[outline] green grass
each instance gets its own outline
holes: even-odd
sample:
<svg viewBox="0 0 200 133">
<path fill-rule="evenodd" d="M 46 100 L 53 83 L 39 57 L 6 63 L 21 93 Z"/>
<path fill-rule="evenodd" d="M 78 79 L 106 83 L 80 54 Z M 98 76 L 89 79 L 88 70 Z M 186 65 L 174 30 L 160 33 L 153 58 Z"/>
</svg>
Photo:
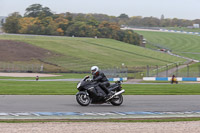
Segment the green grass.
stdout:
<svg viewBox="0 0 200 133">
<path fill-rule="evenodd" d="M 57 81 L 51 82 L 46 82 L 34 81 L 30 82 L 26 81 L 0 81 L 0 94 L 3 95 L 73 95 L 77 92 L 76 88 L 76 84 L 78 83 L 72 82 L 55 82 Z"/>
<path fill-rule="evenodd" d="M 158 44 L 162 46 L 170 49 L 174 53 L 183 56 L 198 60 L 200 59 L 200 46 L 199 44 L 200 40 L 200 36 L 194 35 L 182 34 L 172 33 L 160 32 L 142 31 L 135 31 L 138 33 L 143 35 L 147 40 L 148 41 L 154 44 Z"/>
<path fill-rule="evenodd" d="M 134 118 L 130 119 L 132 118 L 126 119 L 101 119 L 95 120 L 97 119 L 91 120 L 92 119 L 79 120 L 69 119 L 55 120 L 51 119 L 53 120 L 31 120 L 33 119 L 29 120 L 1 120 L 0 123 L 29 123 L 42 122 L 40 123 L 49 122 L 88 122 L 89 125 L 89 122 L 97 122 L 98 125 L 98 122 L 125 122 L 127 123 L 132 122 L 130 123 L 137 122 L 172 122 L 189 121 L 200 121 L 200 118 L 196 117 L 198 118 L 193 117 L 195 118 L 189 118 L 185 117 L 187 118 L 145 118 L 147 119 L 143 118 Z"/>
<path fill-rule="evenodd" d="M 27 81 L 0 81 L 0 95 L 74 95 L 78 92 L 76 88 L 77 82 L 60 82 L 56 81 L 52 82 L 48 82 L 32 81 L 33 82 Z M 125 95 L 200 95 L 200 84 L 172 84 L 168 83 L 170 84 L 123 84 L 122 86 L 124 90 L 125 88 Z"/>
<path fill-rule="evenodd" d="M 97 65 L 102 68 L 120 67 L 123 62 L 130 70 L 135 66 L 158 65 L 164 65 L 170 63 L 181 61 L 186 61 L 183 59 L 179 58 L 158 52 L 125 43 L 118 41 L 110 39 L 103 39 L 83 38 L 61 37 L 50 37 L 28 36 L 22 36 L 0 35 L 0 39 L 15 40 L 29 43 L 36 46 L 52 51 L 63 56 L 50 57 L 42 60 L 50 63 L 59 65 L 58 72 L 59 69 L 67 71 L 75 70 L 76 71 L 85 71 L 89 69 L 92 65 Z"/>
<path fill-rule="evenodd" d="M 131 95 L 199 95 L 200 93 L 200 84 L 172 84 L 168 83 L 170 84 L 142 84 L 128 85 L 124 84 L 123 87 L 126 91 L 126 93 L 124 94 Z"/>
</svg>

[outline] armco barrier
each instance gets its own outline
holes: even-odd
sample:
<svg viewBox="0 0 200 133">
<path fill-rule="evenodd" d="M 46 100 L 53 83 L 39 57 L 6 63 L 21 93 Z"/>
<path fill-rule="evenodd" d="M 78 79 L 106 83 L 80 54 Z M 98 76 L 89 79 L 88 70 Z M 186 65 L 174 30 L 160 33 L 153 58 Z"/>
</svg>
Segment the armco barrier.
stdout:
<svg viewBox="0 0 200 133">
<path fill-rule="evenodd" d="M 172 77 L 143 77 L 143 80 L 146 81 L 171 81 Z M 177 79 L 176 77 L 177 81 L 200 81 L 200 77 L 177 77 Z"/>
<path fill-rule="evenodd" d="M 184 31 L 170 30 L 164 29 L 160 29 L 160 31 L 169 32 L 180 33 L 187 34 L 200 35 L 200 32 L 190 32 Z"/>
<path fill-rule="evenodd" d="M 123 77 L 125 78 L 109 78 L 109 81 L 126 81 L 127 79 L 127 77 Z"/>
</svg>

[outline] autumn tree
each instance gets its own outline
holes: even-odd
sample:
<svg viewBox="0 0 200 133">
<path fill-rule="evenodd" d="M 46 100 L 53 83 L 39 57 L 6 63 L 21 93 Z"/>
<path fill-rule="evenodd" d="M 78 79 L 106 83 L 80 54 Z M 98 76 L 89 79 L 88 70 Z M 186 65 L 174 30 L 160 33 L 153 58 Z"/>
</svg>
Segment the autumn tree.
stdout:
<svg viewBox="0 0 200 133">
<path fill-rule="evenodd" d="M 30 27 L 31 27 L 37 23 L 40 23 L 37 21 L 40 21 L 36 18 L 30 17 L 23 17 L 25 18 L 21 18 L 19 21 L 20 27 L 19 33 L 25 34 L 26 33 L 32 34 L 35 32 L 32 30 L 31 29 Z"/>
<path fill-rule="evenodd" d="M 3 30 L 8 33 L 18 33 L 20 28 L 20 26 L 19 21 L 22 16 L 17 12 L 12 13 L 6 20 L 6 22 L 7 23 L 3 24 Z"/>
<path fill-rule="evenodd" d="M 67 29 L 69 25 L 68 26 L 69 22 L 67 18 L 66 20 L 66 17 L 63 15 L 59 15 L 59 17 L 58 17 L 54 20 L 56 25 L 57 25 L 57 29 L 58 27 L 57 32 L 58 30 L 60 35 L 64 35 L 66 30 L 67 30 Z"/>
<path fill-rule="evenodd" d="M 95 18 L 96 14 L 74 14 L 67 12 L 68 13 L 56 14 L 52 14 L 50 9 L 47 7 L 42 7 L 42 5 L 38 4 L 34 4 L 29 6 L 26 10 L 25 16 L 21 17 L 19 14 L 15 13 L 8 17 L 6 24 L 4 26 L 5 31 L 11 33 L 33 34 L 46 35 L 59 35 L 64 36 L 62 35 L 81 37 L 94 37 L 96 36 L 102 38 L 110 38 L 129 43 L 136 45 L 138 44 L 137 37 L 138 35 L 132 31 L 122 31 L 118 22 L 118 19 L 130 20 L 129 19 L 129 17 L 125 15 L 127 14 L 122 14 L 121 13 L 120 18 L 113 17 L 115 16 L 101 15 L 97 15 L 98 19 Z M 100 21 L 97 19 L 103 20 L 105 20 L 104 21 Z"/>
</svg>

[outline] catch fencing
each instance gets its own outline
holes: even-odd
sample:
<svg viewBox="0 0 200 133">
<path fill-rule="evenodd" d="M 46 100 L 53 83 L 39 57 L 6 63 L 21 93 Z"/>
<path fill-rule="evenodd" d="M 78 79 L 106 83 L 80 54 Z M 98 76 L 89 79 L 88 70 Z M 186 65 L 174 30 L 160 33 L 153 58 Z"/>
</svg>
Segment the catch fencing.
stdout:
<svg viewBox="0 0 200 133">
<path fill-rule="evenodd" d="M 147 65 L 146 71 L 146 75 L 144 76 L 149 77 L 172 77 L 170 76 L 175 75 L 177 77 L 200 77 L 200 63 L 199 63 L 195 65 L 183 64 L 179 64 L 175 63 L 173 64 L 172 64 L 164 66 L 153 66 Z"/>
<path fill-rule="evenodd" d="M 119 68 L 112 68 L 102 69 L 101 71 L 105 74 L 107 78 L 127 78 L 128 76 L 128 69 L 126 67 L 123 67 Z"/>
<path fill-rule="evenodd" d="M 39 72 L 43 72 L 43 65 L 39 64 L 20 64 L 4 63 L 0 63 L 0 72 L 22 72 L 20 73 L 25 72 L 31 73 L 34 72 L 32 73 Z"/>
<path fill-rule="evenodd" d="M 0 72 L 10 72 L 27 73 L 58 73 L 58 71 L 52 71 L 54 70 L 49 71 L 41 64 L 21 64 L 5 63 L 1 63 L 0 61 Z M 107 77 L 108 78 L 127 78 L 128 76 L 128 69 L 125 67 L 116 67 L 114 68 L 104 68 L 101 70 Z M 86 73 L 86 74 L 90 73 L 90 68 L 88 68 L 88 71 L 59 71 L 59 73 Z"/>
</svg>

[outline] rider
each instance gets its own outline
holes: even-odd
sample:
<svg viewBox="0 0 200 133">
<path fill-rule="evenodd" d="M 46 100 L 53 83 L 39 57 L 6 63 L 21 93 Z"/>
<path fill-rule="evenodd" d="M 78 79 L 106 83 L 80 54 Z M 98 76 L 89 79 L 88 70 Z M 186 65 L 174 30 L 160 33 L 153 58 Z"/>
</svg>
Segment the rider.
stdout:
<svg viewBox="0 0 200 133">
<path fill-rule="evenodd" d="M 91 72 L 93 76 L 93 79 L 91 80 L 99 82 L 99 85 L 104 91 L 108 96 L 112 94 L 111 93 L 109 89 L 106 88 L 109 86 L 110 86 L 110 84 L 108 80 L 104 74 L 104 73 L 98 70 L 100 69 L 96 66 L 92 66 L 91 68 Z"/>
</svg>

